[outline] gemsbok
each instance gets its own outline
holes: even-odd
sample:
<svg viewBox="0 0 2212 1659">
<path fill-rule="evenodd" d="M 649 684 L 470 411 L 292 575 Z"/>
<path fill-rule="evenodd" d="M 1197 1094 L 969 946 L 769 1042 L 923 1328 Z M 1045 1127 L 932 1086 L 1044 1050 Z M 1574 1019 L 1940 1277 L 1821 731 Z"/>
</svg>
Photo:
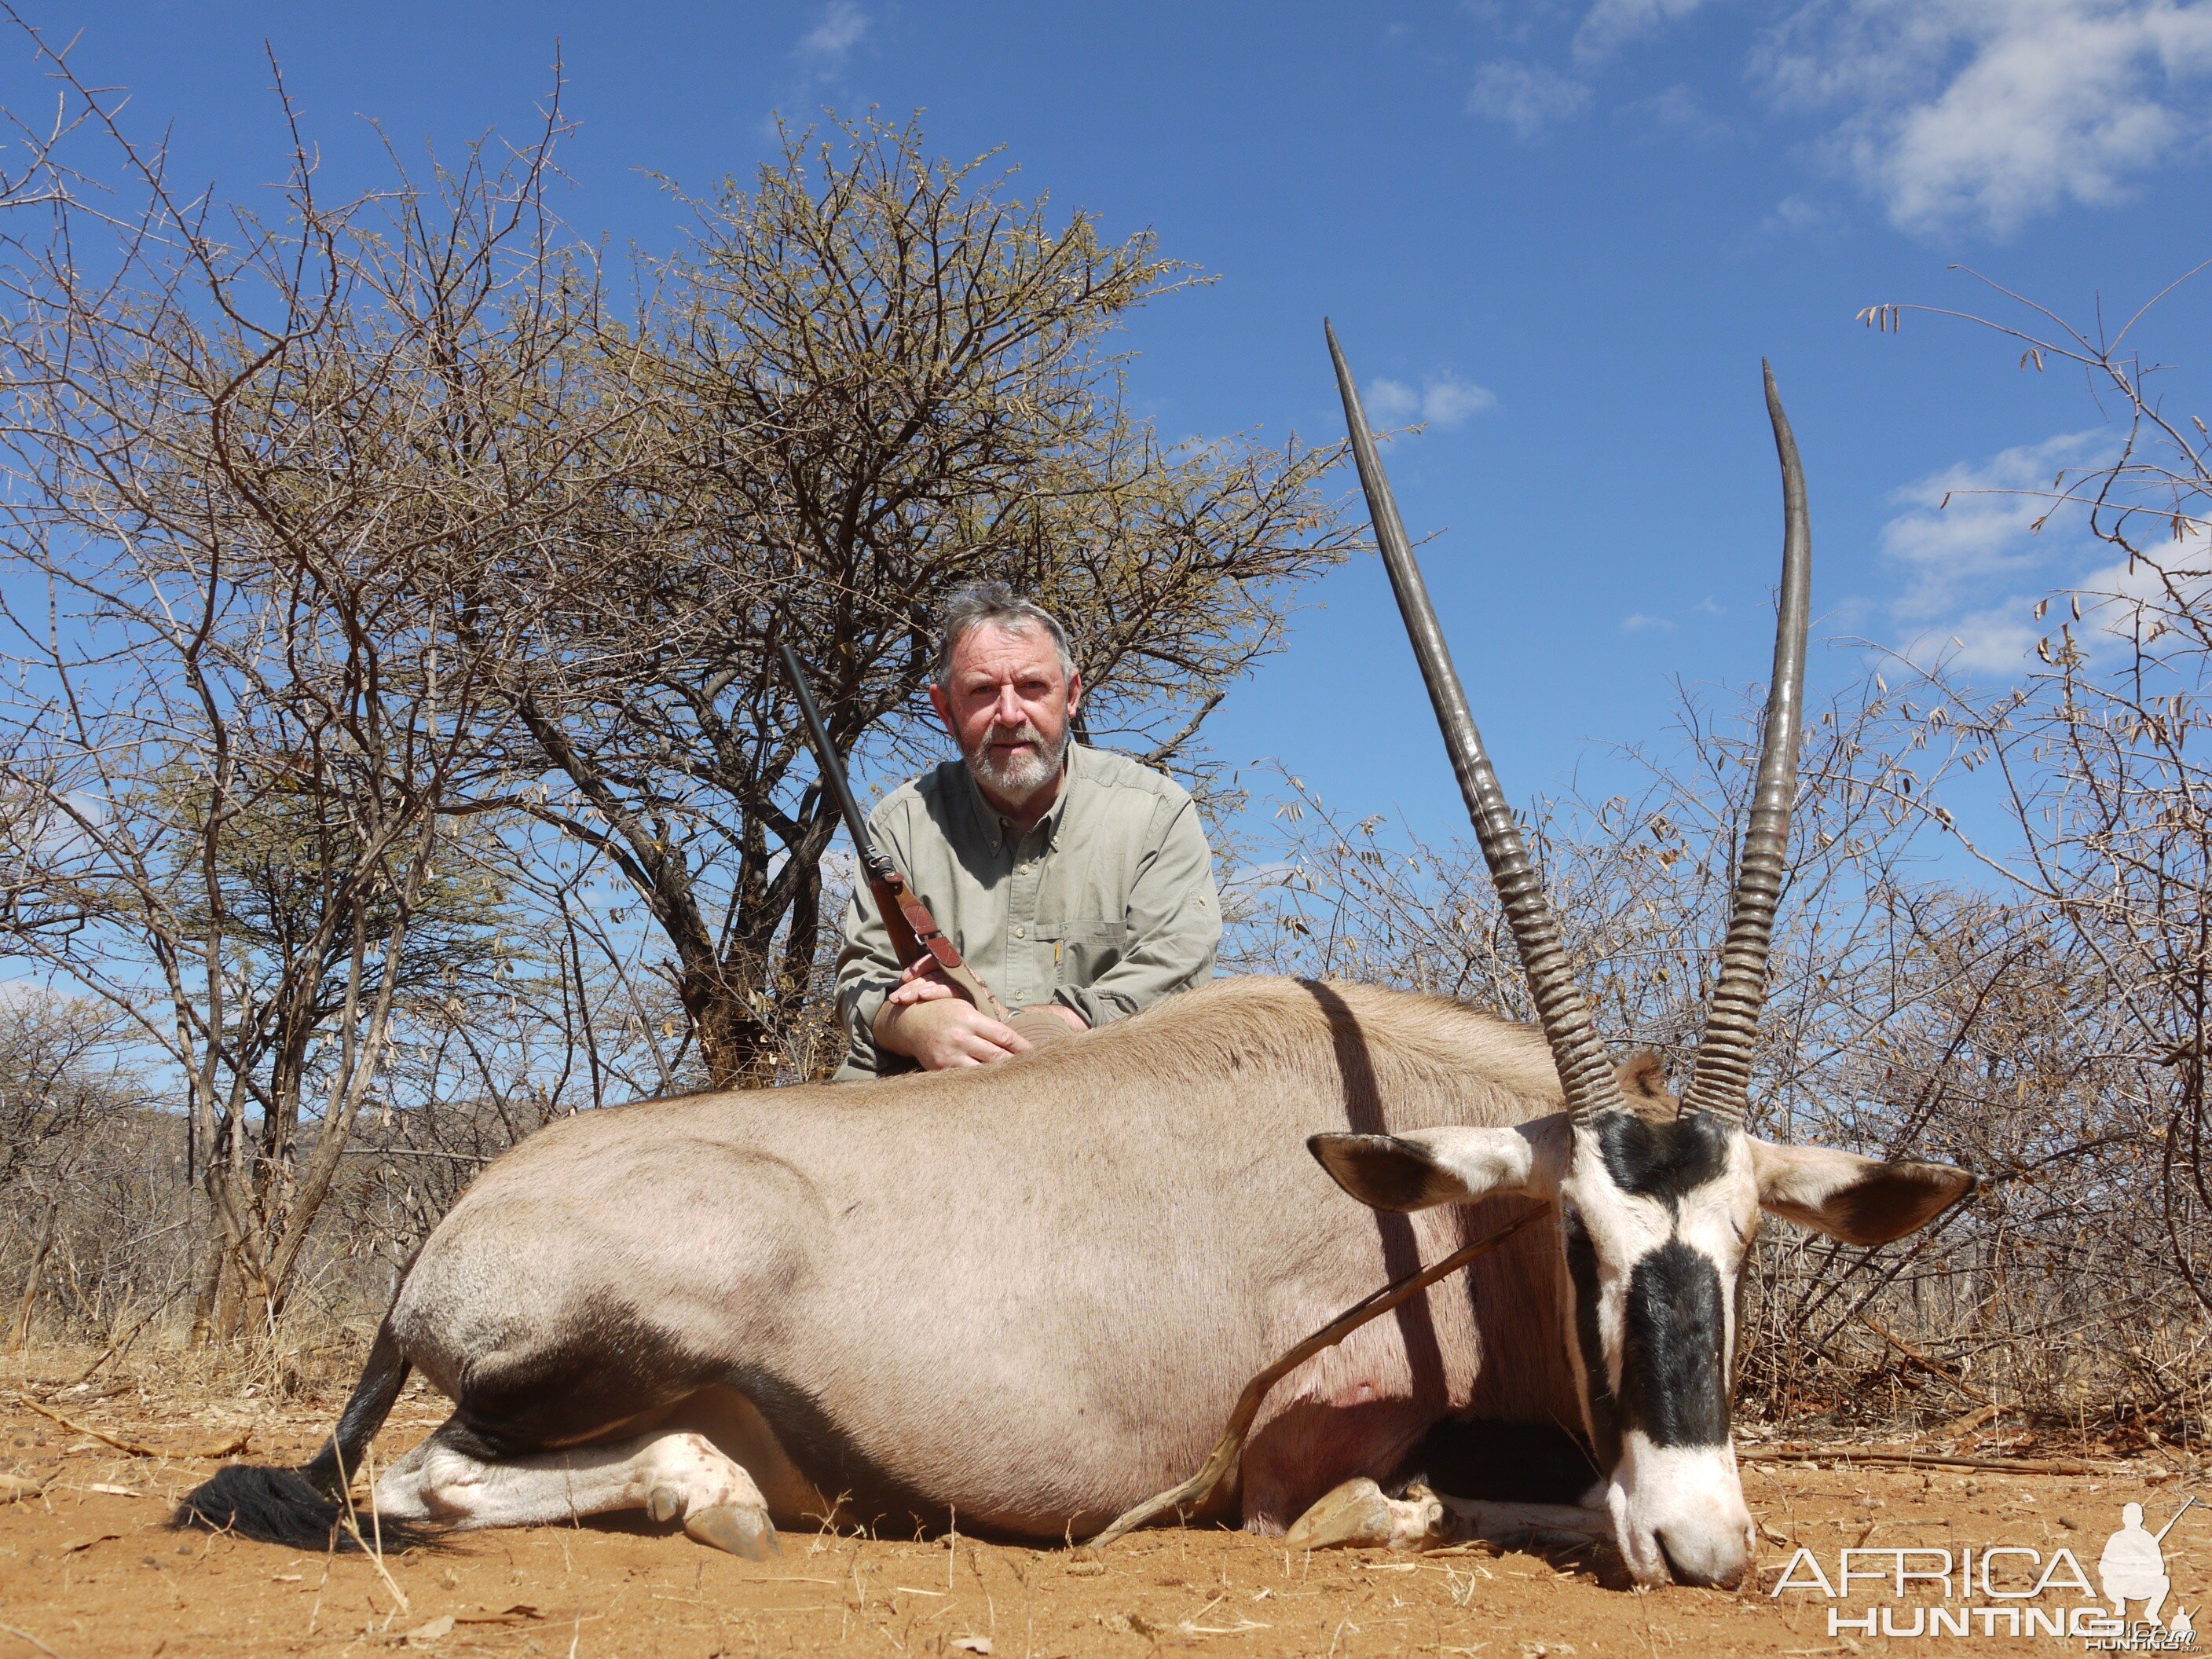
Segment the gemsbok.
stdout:
<svg viewBox="0 0 2212 1659">
<path fill-rule="evenodd" d="M 774 1548 L 775 1527 L 942 1528 L 1045 1540 L 1084 1536 L 1198 1465 L 1247 1378 L 1362 1294 L 1544 1205 L 1553 1216 L 1310 1361 L 1275 1388 L 1211 1517 L 1275 1533 L 1348 1480 L 1402 1480 L 1451 1425 L 1565 1425 L 1590 1460 L 1584 1495 L 1638 1582 L 1737 1584 L 1754 1552 L 1729 1426 L 1737 1284 L 1763 1210 L 1857 1244 L 1892 1240 L 1928 1223 L 1973 1185 L 1958 1168 L 1768 1144 L 1745 1132 L 1747 1088 L 1795 786 L 1808 596 L 1809 536 L 1801 465 L 1770 374 L 1766 396 L 1784 479 L 1785 533 L 1778 641 L 1754 799 L 1710 1020 L 1680 1101 L 1662 1091 L 1648 1057 L 1616 1068 L 1596 1036 L 1518 829 L 1484 753 L 1332 331 L 1329 341 L 1374 526 L 1540 1014 L 1534 1029 L 1435 998 L 1340 983 L 1246 978 L 1188 994 L 1083 1037 L 984 1068 L 852 1085 L 698 1094 L 572 1115 L 489 1164 L 428 1239 L 402 1282 L 330 1442 L 302 1470 L 228 1467 L 185 1500 L 177 1520 L 307 1547 L 336 1537 L 344 1493 L 412 1369 L 453 1402 L 447 1422 L 382 1472 L 369 1497 L 386 1541 L 434 1528 L 530 1525 L 639 1508 L 702 1542 L 750 1556 Z"/>
</svg>

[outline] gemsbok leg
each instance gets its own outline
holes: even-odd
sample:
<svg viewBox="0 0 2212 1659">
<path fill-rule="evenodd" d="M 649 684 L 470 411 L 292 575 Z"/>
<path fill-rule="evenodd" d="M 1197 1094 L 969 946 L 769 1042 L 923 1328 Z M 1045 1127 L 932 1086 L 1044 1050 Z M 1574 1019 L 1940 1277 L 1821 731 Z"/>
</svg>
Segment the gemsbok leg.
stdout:
<svg viewBox="0 0 2212 1659">
<path fill-rule="evenodd" d="M 639 1508 L 659 1522 L 678 1520 L 693 1540 L 749 1559 L 761 1559 L 779 1548 L 764 1497 L 747 1471 L 698 1432 L 662 1431 L 612 1442 L 494 1460 L 484 1459 L 454 1444 L 448 1424 L 407 1454 L 375 1484 L 376 1512 L 382 1518 L 460 1528 L 537 1525 Z"/>
<path fill-rule="evenodd" d="M 1390 1498 L 1374 1480 L 1364 1477 L 1346 1482 L 1320 1499 L 1291 1528 L 1285 1540 L 1291 1548 L 1377 1547 L 1411 1552 L 1480 1540 L 1503 1546 L 1571 1547 L 1609 1540 L 1613 1528 L 1605 1509 L 1550 1504 L 1462 1499 L 1440 1494 L 1416 1484 L 1400 1498 Z"/>
</svg>

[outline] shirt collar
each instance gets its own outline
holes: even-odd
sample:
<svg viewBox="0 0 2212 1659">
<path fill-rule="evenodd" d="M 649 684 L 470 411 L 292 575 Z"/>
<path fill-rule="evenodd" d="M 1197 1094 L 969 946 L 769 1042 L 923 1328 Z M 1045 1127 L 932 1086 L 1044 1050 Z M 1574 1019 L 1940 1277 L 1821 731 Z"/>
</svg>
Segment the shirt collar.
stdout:
<svg viewBox="0 0 2212 1659">
<path fill-rule="evenodd" d="M 1055 840 L 1071 800 L 1079 787 L 1084 745 L 1071 739 L 1067 744 L 1061 784 L 1053 805 L 1030 833 L 1045 831 L 1045 844 L 1048 848 Z M 981 792 L 970 769 L 963 762 L 960 769 L 967 782 L 969 804 L 976 821 L 994 854 L 1003 851 L 1007 836 L 1004 820 Z"/>
</svg>

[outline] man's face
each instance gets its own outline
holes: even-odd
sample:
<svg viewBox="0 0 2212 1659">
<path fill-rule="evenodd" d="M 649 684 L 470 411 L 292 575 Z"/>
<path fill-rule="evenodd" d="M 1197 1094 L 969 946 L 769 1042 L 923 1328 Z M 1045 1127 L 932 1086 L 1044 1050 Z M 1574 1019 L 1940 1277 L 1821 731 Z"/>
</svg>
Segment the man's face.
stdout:
<svg viewBox="0 0 2212 1659">
<path fill-rule="evenodd" d="M 1068 727 L 1081 697 L 1079 677 L 1064 672 L 1052 639 L 1043 629 L 1030 626 L 1009 628 L 987 623 L 970 629 L 953 651 L 946 684 L 930 687 L 932 702 L 980 784 L 1004 804 L 1018 808 L 1058 775 L 1066 745 Z"/>
</svg>

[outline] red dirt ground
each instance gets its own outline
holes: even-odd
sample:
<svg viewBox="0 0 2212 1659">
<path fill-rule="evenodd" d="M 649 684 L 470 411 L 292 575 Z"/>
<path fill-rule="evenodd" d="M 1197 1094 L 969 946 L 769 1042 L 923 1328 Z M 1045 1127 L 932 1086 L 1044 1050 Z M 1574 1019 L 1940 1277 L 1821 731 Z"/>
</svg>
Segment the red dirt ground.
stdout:
<svg viewBox="0 0 2212 1659">
<path fill-rule="evenodd" d="M 1291 1555 L 1278 1543 L 1225 1531 L 1152 1531 L 1100 1552 L 785 1534 L 781 1557 L 761 1565 L 733 1559 L 646 1525 L 468 1534 L 440 1549 L 374 1564 L 165 1529 L 173 1501 L 216 1466 L 204 1458 L 131 1456 L 37 1414 L 13 1395 L 0 1400 L 0 1488 L 27 1482 L 36 1495 L 0 1499 L 0 1659 L 420 1652 L 599 1659 L 823 1653 L 890 1659 L 989 1651 L 1001 1659 L 1202 1652 L 1233 1659 L 1416 1654 L 1502 1659 L 1623 1655 L 2081 1652 L 2082 1640 L 1996 1636 L 1911 1641 L 1826 1633 L 1827 1603 L 1817 1594 L 1768 1594 L 1800 1543 L 1832 1574 L 1839 1548 L 2003 1544 L 2073 1551 L 2090 1576 L 2124 1501 L 2142 1502 L 2155 1528 L 2199 1483 L 2170 1458 L 2130 1459 L 2075 1478 L 1872 1465 L 1752 1462 L 1745 1484 L 1765 1536 L 1759 1584 L 1735 1594 L 1678 1589 L 1631 1594 L 1607 1562 L 1486 1549 L 1407 1559 L 1370 1551 Z M 251 1430 L 254 1461 L 301 1462 L 328 1429 L 340 1392 L 270 1403 L 164 1382 L 151 1365 L 123 1392 L 106 1383 L 49 1402 L 74 1421 L 152 1446 L 190 1449 Z M 2165 1541 L 2178 1606 L 2212 1605 L 2212 1515 L 2200 1505 Z M 378 1449 L 388 1459 L 441 1419 L 440 1401 L 417 1387 L 404 1399 Z M 1854 1616 L 1884 1604 L 1863 1589 L 1843 1609 Z M 1905 1621 L 1926 1596 L 1887 1602 Z"/>
</svg>

